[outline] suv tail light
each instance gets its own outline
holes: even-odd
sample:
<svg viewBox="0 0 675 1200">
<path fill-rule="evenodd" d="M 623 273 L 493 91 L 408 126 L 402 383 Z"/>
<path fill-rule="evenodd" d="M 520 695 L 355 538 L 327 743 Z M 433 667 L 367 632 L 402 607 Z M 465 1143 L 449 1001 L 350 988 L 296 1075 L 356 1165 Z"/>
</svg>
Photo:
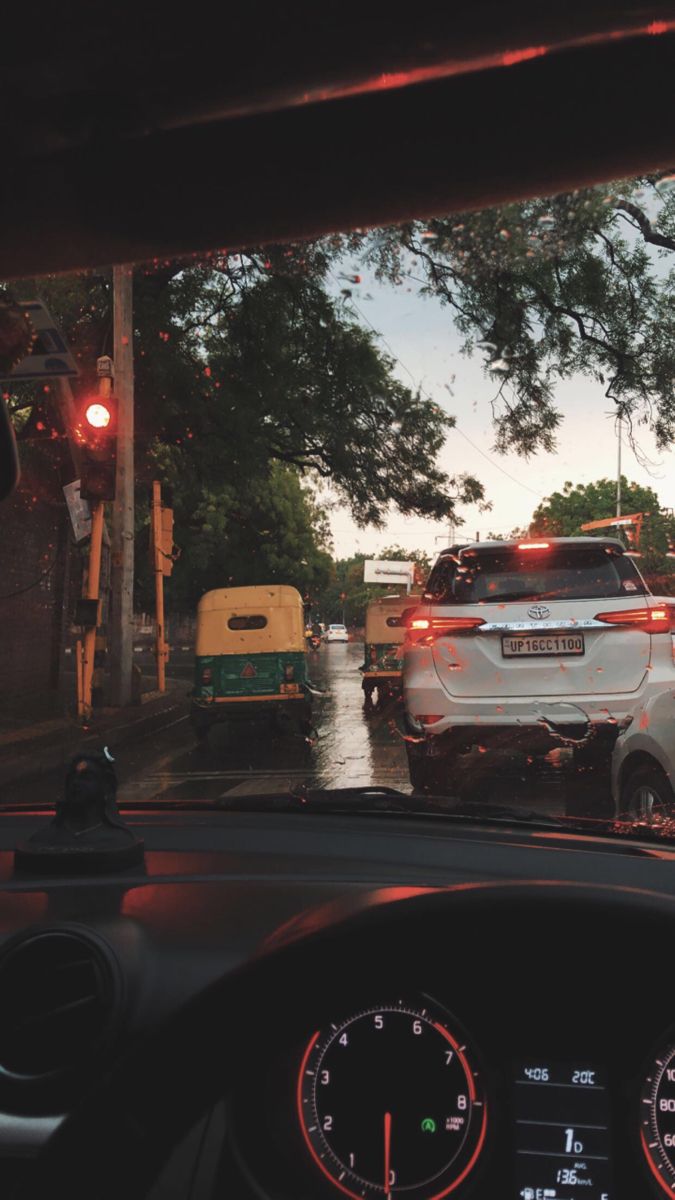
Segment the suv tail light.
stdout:
<svg viewBox="0 0 675 1200">
<path fill-rule="evenodd" d="M 428 725 L 433 724 L 441 720 L 443 714 L 419 714 L 416 719 L 421 725 Z"/>
<path fill-rule="evenodd" d="M 610 611 L 597 614 L 595 619 L 609 625 L 636 627 L 640 628 L 649 633 L 668 633 L 671 629 L 671 618 L 668 606 L 664 605 L 659 605 L 652 608 L 647 607 L 639 609 Z"/>
<path fill-rule="evenodd" d="M 466 617 L 412 617 L 407 623 L 408 630 L 414 633 L 422 634 L 426 633 L 432 636 L 442 636 L 448 634 L 475 631 L 486 623 L 482 617 Z"/>
</svg>

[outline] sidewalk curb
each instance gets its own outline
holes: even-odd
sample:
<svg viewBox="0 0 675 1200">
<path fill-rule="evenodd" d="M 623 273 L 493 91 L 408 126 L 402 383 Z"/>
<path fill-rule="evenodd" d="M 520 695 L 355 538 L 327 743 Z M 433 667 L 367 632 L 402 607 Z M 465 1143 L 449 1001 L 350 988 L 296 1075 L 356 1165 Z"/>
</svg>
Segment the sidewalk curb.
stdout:
<svg viewBox="0 0 675 1200">
<path fill-rule="evenodd" d="M 167 719 L 178 719 L 187 714 L 187 686 L 180 686 L 145 701 L 146 711 L 131 707 L 115 714 L 84 731 L 75 721 L 65 724 L 61 731 L 52 733 L 39 744 L 22 741 L 14 757 L 0 757 L 0 789 L 6 785 L 38 778 L 48 772 L 63 767 L 77 750 L 107 745 L 112 752 L 167 725 Z"/>
</svg>

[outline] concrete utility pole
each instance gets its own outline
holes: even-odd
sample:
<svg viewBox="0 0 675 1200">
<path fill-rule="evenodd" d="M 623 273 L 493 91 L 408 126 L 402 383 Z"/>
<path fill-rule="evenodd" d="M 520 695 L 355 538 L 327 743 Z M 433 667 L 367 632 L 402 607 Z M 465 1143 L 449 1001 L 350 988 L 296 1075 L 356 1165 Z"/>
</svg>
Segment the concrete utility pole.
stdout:
<svg viewBox="0 0 675 1200">
<path fill-rule="evenodd" d="M 159 692 L 166 692 L 166 656 L 164 598 L 164 552 L 162 499 L 160 482 L 155 480 L 152 485 L 152 533 L 153 569 L 155 578 L 157 687 Z"/>
<path fill-rule="evenodd" d="M 621 465 L 622 443 L 622 415 L 620 410 L 617 422 L 618 454 L 617 455 L 617 479 L 616 502 L 616 517 L 621 517 Z"/>
<path fill-rule="evenodd" d="M 113 267 L 114 321 L 114 354 L 115 394 L 118 399 L 118 421 L 116 489 L 112 520 L 111 623 L 110 651 L 111 655 L 111 698 L 113 705 L 128 705 L 132 700 L 134 544 L 134 405 L 132 296 L 133 290 L 132 266 Z"/>
</svg>

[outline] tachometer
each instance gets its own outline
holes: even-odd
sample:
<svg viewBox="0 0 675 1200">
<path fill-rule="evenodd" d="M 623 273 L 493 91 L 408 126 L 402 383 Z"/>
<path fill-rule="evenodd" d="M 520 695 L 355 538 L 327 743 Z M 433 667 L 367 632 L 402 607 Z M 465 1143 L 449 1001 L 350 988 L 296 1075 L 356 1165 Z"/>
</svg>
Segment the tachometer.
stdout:
<svg viewBox="0 0 675 1200">
<path fill-rule="evenodd" d="M 641 1139 L 642 1147 L 652 1174 L 666 1193 L 673 1195 L 675 1191 L 675 1044 L 671 1044 L 654 1061 L 644 1085 L 641 1097 Z"/>
<path fill-rule="evenodd" d="M 304 1052 L 297 1085 L 299 1118 L 305 1141 L 317 1166 L 339 1190 L 352 1197 L 404 1197 L 408 1200 L 438 1200 L 452 1192 L 469 1176 L 480 1156 L 486 1136 L 487 1106 L 474 1054 L 456 1022 L 428 1003 L 417 1005 L 395 1002 L 365 1009 L 314 1034 Z"/>
</svg>

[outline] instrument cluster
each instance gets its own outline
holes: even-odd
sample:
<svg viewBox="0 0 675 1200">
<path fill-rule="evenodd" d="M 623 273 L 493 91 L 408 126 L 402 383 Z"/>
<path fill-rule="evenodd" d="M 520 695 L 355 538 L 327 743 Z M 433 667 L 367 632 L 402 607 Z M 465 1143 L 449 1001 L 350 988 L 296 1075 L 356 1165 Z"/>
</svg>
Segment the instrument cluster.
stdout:
<svg viewBox="0 0 675 1200">
<path fill-rule="evenodd" d="M 334 1015 L 334 1020 L 313 1031 L 305 1044 L 278 1058 L 266 1076 L 264 1092 L 265 1124 L 273 1139 L 269 1154 L 261 1153 L 254 1104 L 260 1113 L 260 1094 L 256 1089 L 235 1098 L 231 1139 L 237 1164 L 257 1196 L 353 1197 L 357 1200 L 438 1200 L 448 1196 L 482 1198 L 499 1194 L 501 1200 L 607 1200 L 675 1193 L 675 1033 L 666 1034 L 636 1072 L 620 1047 L 598 1046 L 595 1056 L 584 1043 L 577 1054 L 543 1053 L 534 1019 L 532 1046 L 528 1051 L 525 1019 L 512 1045 L 484 1048 L 465 1023 L 435 998 L 421 993 L 379 999 Z"/>
</svg>

